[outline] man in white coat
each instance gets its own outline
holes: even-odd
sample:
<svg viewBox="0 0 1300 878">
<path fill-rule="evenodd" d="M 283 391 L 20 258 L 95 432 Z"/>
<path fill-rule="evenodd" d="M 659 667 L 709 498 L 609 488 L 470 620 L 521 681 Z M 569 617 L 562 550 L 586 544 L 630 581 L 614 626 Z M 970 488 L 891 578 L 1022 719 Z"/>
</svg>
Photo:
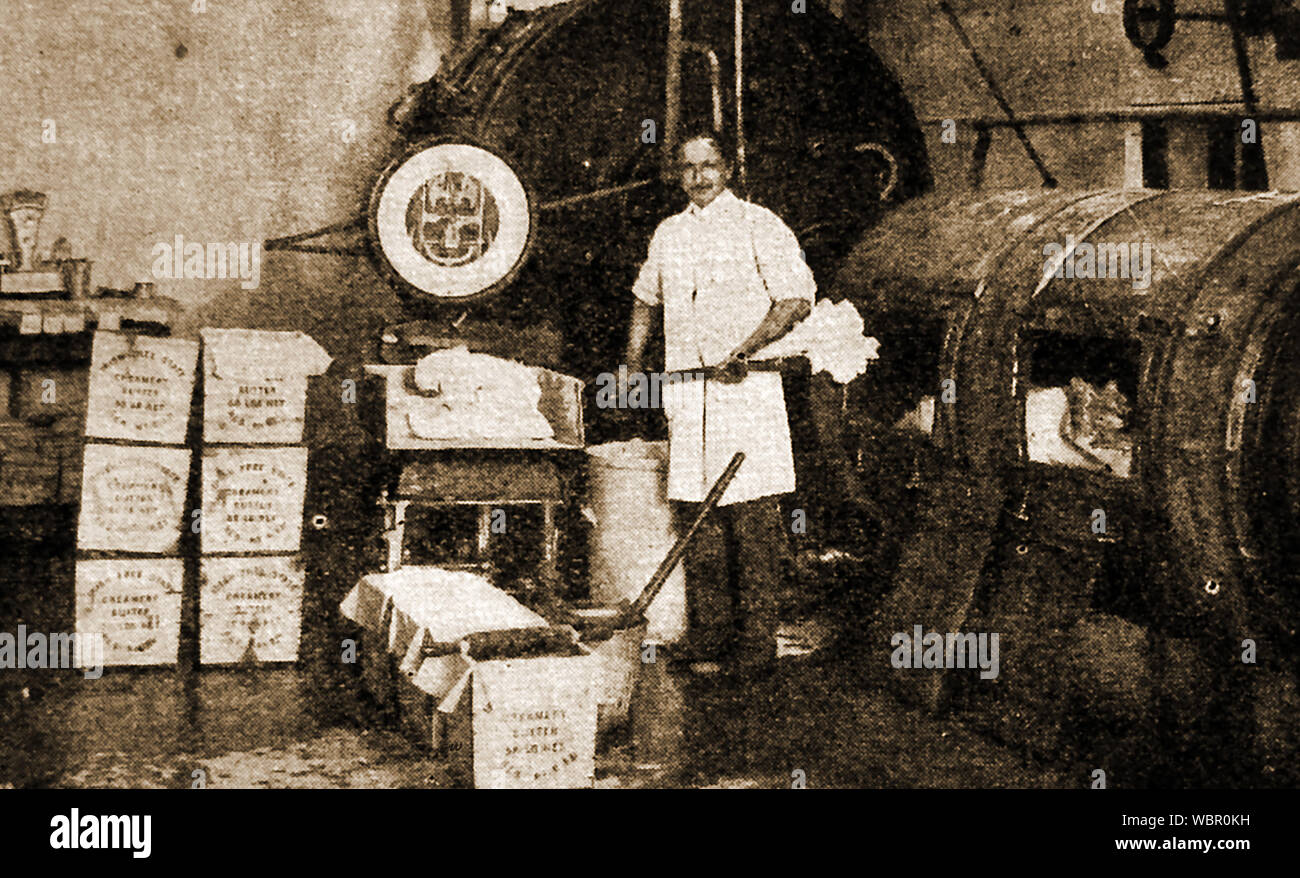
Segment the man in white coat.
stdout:
<svg viewBox="0 0 1300 878">
<path fill-rule="evenodd" d="M 778 593 L 786 532 L 778 498 L 796 488 L 792 446 L 779 371 L 749 368 L 749 357 L 785 334 L 811 311 L 816 285 L 793 232 L 772 211 L 739 198 L 728 189 L 731 153 L 719 132 L 688 133 L 678 152 L 681 183 L 691 202 L 686 210 L 661 222 L 632 290 L 635 300 L 626 358 L 629 373 L 638 373 L 657 310 L 662 308 L 666 370 L 674 380 L 664 382 L 662 399 L 669 426 L 668 498 L 688 517 L 738 450 L 746 459 L 686 559 L 688 621 L 687 649 L 697 673 L 716 672 L 724 661 L 743 673 L 769 670 L 774 659 Z"/>
</svg>

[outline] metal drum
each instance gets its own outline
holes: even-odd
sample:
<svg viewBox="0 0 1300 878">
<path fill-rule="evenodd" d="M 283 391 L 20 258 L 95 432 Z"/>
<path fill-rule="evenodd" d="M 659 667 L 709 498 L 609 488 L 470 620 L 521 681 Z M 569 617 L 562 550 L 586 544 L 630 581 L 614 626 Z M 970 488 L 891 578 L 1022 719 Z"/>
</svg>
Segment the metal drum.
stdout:
<svg viewBox="0 0 1300 878">
<path fill-rule="evenodd" d="M 634 440 L 592 446 L 587 449 L 590 514 L 594 520 L 590 548 L 589 573 L 593 600 L 602 605 L 615 606 L 622 600 L 635 601 L 676 538 L 672 509 L 666 495 L 667 475 L 667 443 Z M 647 610 L 648 639 L 663 643 L 675 643 L 686 630 L 686 606 L 684 568 L 675 568 L 663 590 Z"/>
<path fill-rule="evenodd" d="M 957 632 L 974 623 L 1032 638 L 1050 628 L 1059 647 L 1094 659 L 1060 665 L 1060 674 L 1095 674 L 1123 689 L 1102 702 L 1132 704 L 1133 673 L 1157 687 L 1173 717 L 1214 709 L 1194 690 L 1217 691 L 1227 705 L 1260 694 L 1260 683 L 1238 680 L 1227 657 L 1211 681 L 1182 673 L 1169 655 L 1239 654 L 1244 639 L 1268 643 L 1269 666 L 1287 680 L 1294 675 L 1300 617 L 1300 454 L 1300 196 L 1293 194 L 1138 190 L 1132 191 L 971 193 L 954 200 L 928 196 L 901 206 L 864 239 L 844 263 L 833 292 L 861 305 L 868 328 L 882 340 L 880 368 L 851 390 L 857 426 L 879 445 L 922 442 L 912 467 L 919 521 L 904 542 L 883 623 Z M 899 684 L 933 705 L 948 693 L 938 675 L 912 676 Z M 1125 678 L 1094 660 L 1110 635 Z M 1059 720 L 1065 701 L 1043 709 Z"/>
</svg>

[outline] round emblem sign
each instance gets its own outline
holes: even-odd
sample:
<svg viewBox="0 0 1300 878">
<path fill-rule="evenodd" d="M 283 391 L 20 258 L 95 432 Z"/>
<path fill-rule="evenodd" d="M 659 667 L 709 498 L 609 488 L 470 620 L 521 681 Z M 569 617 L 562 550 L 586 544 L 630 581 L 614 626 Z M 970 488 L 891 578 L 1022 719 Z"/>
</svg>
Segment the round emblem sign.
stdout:
<svg viewBox="0 0 1300 878">
<path fill-rule="evenodd" d="M 372 244 L 384 268 L 401 287 L 441 300 L 464 300 L 496 291 L 510 281 L 527 256 L 534 226 L 531 199 L 518 174 L 502 159 L 486 149 L 468 143 L 442 140 L 420 143 L 390 165 L 380 177 L 372 194 L 369 219 Z"/>
</svg>

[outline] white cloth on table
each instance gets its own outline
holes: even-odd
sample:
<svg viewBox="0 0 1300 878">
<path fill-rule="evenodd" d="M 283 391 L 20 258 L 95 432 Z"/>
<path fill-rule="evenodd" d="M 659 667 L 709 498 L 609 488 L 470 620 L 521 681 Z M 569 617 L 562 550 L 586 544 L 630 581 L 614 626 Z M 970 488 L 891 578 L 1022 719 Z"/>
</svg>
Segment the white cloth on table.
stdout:
<svg viewBox="0 0 1300 878">
<path fill-rule="evenodd" d="M 537 407 L 542 393 L 536 373 L 527 365 L 458 347 L 431 353 L 420 360 L 414 368 L 414 382 L 428 397 L 413 397 L 408 419 L 412 433 L 423 439 L 480 439 L 509 440 L 554 438 L 553 428 Z"/>
<path fill-rule="evenodd" d="M 409 674 L 418 668 L 426 645 L 455 643 L 472 634 L 496 630 L 549 627 L 547 620 L 491 584 L 483 577 L 469 571 L 457 571 L 422 566 L 402 568 L 392 573 L 369 574 L 363 577 L 339 605 L 343 615 L 365 628 L 383 635 L 385 648 L 402 659 L 400 667 Z"/>
</svg>

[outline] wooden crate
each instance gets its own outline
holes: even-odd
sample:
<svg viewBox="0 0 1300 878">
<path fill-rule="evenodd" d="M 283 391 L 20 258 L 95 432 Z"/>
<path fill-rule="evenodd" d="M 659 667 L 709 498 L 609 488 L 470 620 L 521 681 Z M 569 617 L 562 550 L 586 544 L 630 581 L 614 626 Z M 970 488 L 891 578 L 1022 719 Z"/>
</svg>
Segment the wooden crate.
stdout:
<svg viewBox="0 0 1300 878">
<path fill-rule="evenodd" d="M 85 449 L 77 546 L 81 549 L 171 554 L 177 551 L 182 528 L 189 525 L 190 519 L 185 506 L 190 460 L 189 450 L 163 447 L 130 447 L 90 444 Z"/>
<path fill-rule="evenodd" d="M 104 641 L 103 665 L 173 665 L 178 659 L 183 562 L 177 558 L 149 559 L 80 560 L 76 564 L 76 630 L 79 635 L 102 634 Z"/>
<path fill-rule="evenodd" d="M 77 434 L 56 434 L 49 439 L 47 446 L 48 452 L 58 463 L 58 480 L 57 503 L 72 505 L 78 503 L 81 491 L 84 449 L 84 440 Z"/>
<path fill-rule="evenodd" d="M 85 409 L 87 398 L 87 373 L 83 367 L 69 368 L 46 368 L 20 371 L 15 403 L 18 417 L 36 423 L 46 423 L 70 415 L 80 416 Z"/>
<path fill-rule="evenodd" d="M 100 331 L 95 334 L 92 350 L 85 432 L 89 437 L 180 445 L 184 443 L 191 409 L 198 352 L 197 342 Z"/>
<path fill-rule="evenodd" d="M 50 503 L 54 502 L 57 490 L 58 468 L 57 461 L 48 459 L 42 452 L 43 430 L 13 419 L 0 419 L 0 505 L 23 506 Z"/>
<path fill-rule="evenodd" d="M 38 427 L 8 418 L 0 418 L 0 505 L 23 506 L 50 504 L 76 504 L 81 488 L 82 442 L 78 435 L 58 432 L 58 426 Z"/>
<path fill-rule="evenodd" d="M 290 552 L 298 550 L 301 537 L 307 458 L 307 449 L 303 447 L 281 448 L 222 448 L 205 450 L 202 464 L 202 506 L 201 551 L 205 554 L 236 554 L 248 552 Z"/>
<path fill-rule="evenodd" d="M 292 662 L 298 660 L 304 575 L 296 557 L 204 557 L 201 563 L 200 610 L 200 662 L 204 664 L 255 662 Z"/>
</svg>

